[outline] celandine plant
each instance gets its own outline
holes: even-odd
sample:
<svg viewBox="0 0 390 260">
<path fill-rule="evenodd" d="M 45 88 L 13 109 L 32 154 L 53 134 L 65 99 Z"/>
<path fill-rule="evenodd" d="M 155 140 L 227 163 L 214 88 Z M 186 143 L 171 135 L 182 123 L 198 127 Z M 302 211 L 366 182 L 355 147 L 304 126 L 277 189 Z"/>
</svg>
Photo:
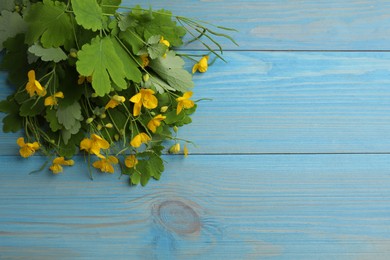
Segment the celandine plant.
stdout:
<svg viewBox="0 0 390 260">
<path fill-rule="evenodd" d="M 24 136 L 16 140 L 22 157 L 29 157 L 38 151 L 49 157 L 49 169 L 55 174 L 62 172 L 64 167 L 75 164 L 71 158 L 80 151 L 86 154 L 87 164 L 103 172 L 114 173 L 114 164 L 119 164 L 122 174 L 129 175 L 131 184 L 147 184 L 150 178 L 159 179 L 164 169 L 164 163 L 161 156 L 165 149 L 164 141 L 172 139 L 174 143 L 167 152 L 188 154 L 187 144 L 192 142 L 177 137 L 178 128 L 191 122 L 191 116 L 196 110 L 196 101 L 191 100 L 193 86 L 192 75 L 183 68 L 185 57 L 194 63 L 192 73 L 207 71 L 210 55 L 221 58 L 222 48 L 213 37 L 218 36 L 232 40 L 229 36 L 209 29 L 212 25 L 193 19 L 172 15 L 170 11 L 145 9 L 138 6 L 131 8 L 120 6 L 121 0 L 42 0 L 2 0 L 0 4 L 0 49 L 4 51 L 1 68 L 8 71 L 8 80 L 15 88 L 14 92 L 0 103 L 0 111 L 8 114 L 3 119 L 3 132 L 17 132 L 23 130 Z M 207 53 L 199 56 L 173 51 L 184 44 L 182 39 L 187 33 L 193 38 L 187 42 L 200 41 L 206 48 Z M 227 30 L 231 29 L 216 26 L 216 29 Z M 90 166 L 89 171 L 92 179 L 93 170 Z"/>
</svg>

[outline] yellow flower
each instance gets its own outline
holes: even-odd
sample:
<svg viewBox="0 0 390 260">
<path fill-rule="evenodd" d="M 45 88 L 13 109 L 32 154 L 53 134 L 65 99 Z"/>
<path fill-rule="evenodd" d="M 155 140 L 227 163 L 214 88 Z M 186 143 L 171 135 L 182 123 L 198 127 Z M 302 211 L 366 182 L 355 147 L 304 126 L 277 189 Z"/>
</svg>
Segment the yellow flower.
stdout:
<svg viewBox="0 0 390 260">
<path fill-rule="evenodd" d="M 141 89 L 140 92 L 133 96 L 130 100 L 130 101 L 134 103 L 134 105 L 133 112 L 134 116 L 138 116 L 140 113 L 142 105 L 146 108 L 148 109 L 152 109 L 156 108 L 158 104 L 157 98 L 152 94 L 156 93 L 153 90 L 149 89 Z"/>
<path fill-rule="evenodd" d="M 149 62 L 148 55 L 146 54 L 142 55 L 140 57 L 142 61 L 141 67 L 144 68 L 148 66 L 149 64 Z"/>
<path fill-rule="evenodd" d="M 205 55 L 207 56 L 203 56 L 199 61 L 199 62 L 194 65 L 192 69 L 192 73 L 196 73 L 194 72 L 198 71 L 203 73 L 206 72 L 208 68 L 208 64 L 209 56 Z"/>
<path fill-rule="evenodd" d="M 42 87 L 40 83 L 36 80 L 35 76 L 35 72 L 34 70 L 30 70 L 28 73 L 28 78 L 29 80 L 27 84 L 26 85 L 26 90 L 30 96 L 31 97 L 35 95 L 36 94 L 40 96 L 45 96 L 47 92 L 46 93 L 46 89 Z"/>
<path fill-rule="evenodd" d="M 168 40 L 165 40 L 163 36 L 161 36 L 161 38 L 159 42 L 167 46 L 168 47 L 170 47 L 170 44 Z"/>
<path fill-rule="evenodd" d="M 193 95 L 193 92 L 189 91 L 187 92 L 185 92 L 182 97 L 177 98 L 176 100 L 178 103 L 177 110 L 177 114 L 179 114 L 182 110 L 183 108 L 188 109 L 193 107 L 194 106 L 194 102 L 191 100 L 188 99 Z"/>
<path fill-rule="evenodd" d="M 87 81 L 87 82 L 91 83 L 92 81 L 92 76 L 84 77 L 86 76 L 79 75 L 78 81 L 78 85 L 80 85 L 84 83 L 85 81 L 86 79 Z"/>
<path fill-rule="evenodd" d="M 63 171 L 63 169 L 62 165 L 70 166 L 74 165 L 74 161 L 72 160 L 65 160 L 64 157 L 58 157 L 54 159 L 52 164 L 49 169 L 55 174 L 57 174 Z"/>
<path fill-rule="evenodd" d="M 126 157 L 125 162 L 126 167 L 131 168 L 135 167 L 138 163 L 138 161 L 136 157 L 134 156 L 136 155 L 130 155 Z"/>
<path fill-rule="evenodd" d="M 40 147 L 39 143 L 38 142 L 30 143 L 25 143 L 24 139 L 23 137 L 19 137 L 17 140 L 17 144 L 21 147 L 20 148 L 19 152 L 21 156 L 25 158 L 29 157 L 35 153 L 35 151 L 39 149 Z"/>
<path fill-rule="evenodd" d="M 102 158 L 102 155 L 100 155 L 100 149 L 108 149 L 110 145 L 109 144 L 108 142 L 101 137 L 95 134 L 91 134 L 91 139 L 87 138 L 85 138 L 81 141 L 80 146 L 80 150 L 84 150 L 92 154 L 94 154 L 101 158 Z"/>
<path fill-rule="evenodd" d="M 184 157 L 188 157 L 188 149 L 186 144 L 183 149 Z"/>
<path fill-rule="evenodd" d="M 63 172 L 63 167 L 59 164 L 53 164 L 48 168 L 54 173 L 52 174 L 57 174 L 61 172 Z"/>
<path fill-rule="evenodd" d="M 97 161 L 96 161 L 91 165 L 94 167 L 101 170 L 103 172 L 114 173 L 114 169 L 113 164 L 118 164 L 118 160 L 116 157 L 112 156 L 108 156 L 107 158 L 102 158 L 101 160 Z"/>
<path fill-rule="evenodd" d="M 147 127 L 150 130 L 154 133 L 156 132 L 157 127 L 159 127 L 160 126 L 162 121 L 166 119 L 166 116 L 164 116 L 160 114 L 156 116 L 148 122 Z"/>
<path fill-rule="evenodd" d="M 124 102 L 125 102 L 125 97 L 117 95 L 114 95 L 107 104 L 106 103 L 105 109 L 112 108 L 114 108 L 120 104 Z"/>
<path fill-rule="evenodd" d="M 138 148 L 139 147 L 144 143 L 146 143 L 152 139 L 145 133 L 140 133 L 137 135 L 131 140 L 130 145 L 134 147 L 134 148 Z"/>
<path fill-rule="evenodd" d="M 176 144 L 170 147 L 169 152 L 172 153 L 176 154 L 180 152 L 180 143 L 176 143 Z"/>
<path fill-rule="evenodd" d="M 47 106 L 54 106 L 58 104 L 57 98 L 64 98 L 64 96 L 63 92 L 58 92 L 53 95 L 45 98 L 44 105 Z"/>
</svg>

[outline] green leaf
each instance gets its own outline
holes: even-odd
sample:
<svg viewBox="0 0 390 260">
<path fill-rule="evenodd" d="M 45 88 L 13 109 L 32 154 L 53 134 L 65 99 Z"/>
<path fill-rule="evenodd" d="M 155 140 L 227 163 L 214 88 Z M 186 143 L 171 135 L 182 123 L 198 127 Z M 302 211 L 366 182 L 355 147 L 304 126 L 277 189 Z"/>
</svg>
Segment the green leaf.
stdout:
<svg viewBox="0 0 390 260">
<path fill-rule="evenodd" d="M 150 156 L 148 160 L 147 169 L 151 176 L 156 179 L 160 179 L 161 175 L 164 170 L 164 165 L 163 161 L 160 156 L 153 154 L 154 155 Z"/>
<path fill-rule="evenodd" d="M 141 178 L 140 182 L 142 186 L 146 186 L 149 181 L 151 176 L 146 172 L 145 171 L 142 175 L 141 173 Z"/>
<path fill-rule="evenodd" d="M 58 1 L 44 0 L 42 4 L 41 2 L 32 5 L 29 11 L 25 17 L 25 20 L 28 24 L 29 28 L 26 35 L 26 43 L 33 44 L 40 38 L 43 47 L 48 48 L 54 47 L 55 48 L 69 43 L 74 41 L 72 25 L 71 19 L 69 14 L 65 12 L 67 8 L 66 4 Z"/>
<path fill-rule="evenodd" d="M 35 99 L 31 99 L 21 104 L 20 109 L 19 115 L 23 117 L 30 116 L 35 116 L 40 114 L 44 109 L 44 104 L 42 99 L 41 97 L 38 101 Z"/>
<path fill-rule="evenodd" d="M 44 61 L 53 61 L 57 63 L 58 62 L 62 60 L 66 60 L 67 58 L 67 56 L 64 51 L 60 48 L 59 47 L 55 48 L 44 48 L 40 45 L 38 44 L 34 44 L 27 50 L 31 53 L 39 57 Z"/>
<path fill-rule="evenodd" d="M 13 11 L 15 8 L 15 4 L 14 0 L 1 0 L 0 3 L 0 11 L 6 10 L 9 11 Z"/>
<path fill-rule="evenodd" d="M 11 132 L 15 132 L 19 131 L 22 127 L 23 119 L 19 116 L 16 114 L 10 114 L 3 118 L 3 131 L 6 133 Z"/>
<path fill-rule="evenodd" d="M 136 27 L 138 23 L 136 19 L 129 15 L 118 15 L 119 22 L 118 23 L 118 27 L 119 27 L 121 31 L 125 31 L 130 27 Z"/>
<path fill-rule="evenodd" d="M 171 12 L 164 10 L 159 10 L 155 12 L 148 10 L 143 11 L 139 9 L 134 8 L 132 13 L 129 14 L 134 18 L 140 22 L 136 28 L 137 33 L 143 36 L 144 39 L 148 39 L 152 36 L 156 35 L 160 35 L 164 37 L 164 39 L 168 40 L 172 46 L 176 46 L 177 47 L 183 44 L 182 37 L 186 34 L 186 30 L 181 26 L 177 26 L 176 22 L 172 20 L 172 16 Z"/>
<path fill-rule="evenodd" d="M 8 70 L 8 80 L 16 86 L 19 86 L 27 83 L 27 73 L 29 69 L 29 66 L 26 55 L 28 46 L 24 44 L 24 34 L 19 34 L 14 37 L 9 39 L 3 43 L 7 51 L 3 59 L 1 65 L 1 69 Z"/>
<path fill-rule="evenodd" d="M 92 40 L 91 44 L 85 44 L 78 53 L 78 57 L 79 59 L 76 64 L 78 73 L 85 76 L 93 75 L 92 80 L 92 86 L 99 96 L 103 96 L 109 93 L 111 88 L 111 81 L 116 84 L 119 88 L 124 89 L 128 88 L 125 79 L 127 74 L 124 69 L 121 57 L 119 57 L 115 49 L 113 41 L 110 37 L 101 38 L 97 37 Z"/>
<path fill-rule="evenodd" d="M 141 175 L 139 173 L 135 172 L 131 175 L 130 179 L 131 183 L 131 184 L 136 185 L 138 185 L 140 183 Z"/>
<path fill-rule="evenodd" d="M 76 153 L 78 148 L 81 141 L 84 137 L 84 135 L 83 131 L 79 131 L 77 134 L 71 135 L 70 139 L 68 141 L 66 145 L 63 140 L 61 141 L 59 150 L 58 152 L 60 156 L 63 156 L 69 158 L 73 157 Z"/>
<path fill-rule="evenodd" d="M 71 136 L 76 134 L 80 131 L 81 125 L 80 121 L 75 121 L 75 124 L 69 129 L 62 129 L 61 133 L 64 144 L 67 145 L 69 141 L 71 138 Z"/>
<path fill-rule="evenodd" d="M 98 4 L 95 0 L 72 0 L 72 7 L 75 14 L 76 22 L 80 25 L 86 29 L 91 29 L 92 31 L 96 31 L 104 28 L 104 20 L 102 8 Z"/>
<path fill-rule="evenodd" d="M 124 68 L 126 68 L 125 72 L 126 78 L 133 81 L 137 83 L 140 83 L 142 79 L 142 74 L 138 67 L 137 63 L 134 60 L 126 51 L 123 47 L 118 41 L 117 39 L 113 39 L 113 41 L 114 47 L 123 64 Z"/>
<path fill-rule="evenodd" d="M 156 44 L 152 44 L 147 47 L 147 51 L 151 59 L 155 59 L 161 57 L 165 54 L 168 47 L 166 45 L 159 43 L 154 43 Z"/>
<path fill-rule="evenodd" d="M 60 91 L 64 93 L 64 98 L 59 101 L 61 102 L 59 102 L 61 106 L 67 106 L 72 105 L 75 100 L 79 100 L 84 92 L 85 88 L 77 83 L 78 77 L 78 73 L 73 69 L 75 68 L 71 67 L 63 68 L 67 70 L 60 71 L 63 69 L 59 65 L 58 67 L 57 65 L 56 70 L 58 77 L 58 79 L 60 83 L 56 91 Z"/>
<path fill-rule="evenodd" d="M 161 57 L 157 59 L 150 61 L 149 66 L 164 80 L 173 88 L 181 92 L 185 92 L 194 86 L 192 79 L 192 75 L 187 71 L 183 69 L 184 60 L 178 56 L 176 56 L 174 52 L 170 50 L 165 58 Z"/>
<path fill-rule="evenodd" d="M 48 123 L 49 123 L 50 129 L 54 132 L 58 131 L 62 129 L 62 125 L 60 124 L 59 124 L 56 113 L 56 110 L 48 108 L 47 107 L 46 112 L 45 118 Z"/>
<path fill-rule="evenodd" d="M 8 100 L 2 100 L 0 103 L 0 112 L 12 114 L 11 113 L 17 114 L 19 110 L 19 106 L 17 102 L 13 101 L 10 101 L 10 98 L 13 96 L 10 96 L 6 99 Z"/>
<path fill-rule="evenodd" d="M 3 44 L 8 38 L 13 37 L 20 33 L 25 33 L 27 29 L 27 25 L 19 14 L 15 12 L 10 12 L 5 10 L 1 12 L 0 21 L 0 52 L 3 48 Z"/>
<path fill-rule="evenodd" d="M 106 14 L 115 14 L 116 10 L 117 10 L 121 3 L 121 0 L 101 0 L 101 4 L 102 12 Z M 116 7 L 111 7 L 114 6 Z"/>
<path fill-rule="evenodd" d="M 151 76 L 148 82 L 146 83 L 150 82 L 151 85 L 161 94 L 165 93 L 167 91 L 175 91 L 175 89 L 173 88 L 165 82 L 159 78 L 160 77 L 154 74 L 155 73 L 151 73 L 150 72 Z M 169 100 L 168 100 L 169 102 L 171 101 Z M 160 105 L 160 102 L 159 103 Z"/>
<path fill-rule="evenodd" d="M 133 52 L 133 53 L 137 53 L 143 48 L 145 43 L 144 43 L 142 39 L 133 29 L 134 28 L 128 28 L 127 30 L 120 33 L 119 36 L 128 46 L 130 46 Z"/>
<path fill-rule="evenodd" d="M 69 130 L 74 129 L 75 125 L 79 123 L 78 121 L 84 120 L 81 112 L 81 108 L 80 104 L 76 101 L 74 103 L 68 106 L 59 106 L 56 115 L 59 123 L 64 126 L 66 130 Z"/>
</svg>

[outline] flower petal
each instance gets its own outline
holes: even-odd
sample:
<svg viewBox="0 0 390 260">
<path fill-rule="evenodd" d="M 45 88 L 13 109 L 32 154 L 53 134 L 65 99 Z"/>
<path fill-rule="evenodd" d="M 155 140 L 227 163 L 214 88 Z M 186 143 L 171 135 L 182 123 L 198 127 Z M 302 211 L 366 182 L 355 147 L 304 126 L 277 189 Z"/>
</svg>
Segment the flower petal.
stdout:
<svg viewBox="0 0 390 260">
<path fill-rule="evenodd" d="M 16 142 L 20 147 L 24 147 L 25 146 L 25 142 L 23 137 L 19 137 Z"/>
</svg>

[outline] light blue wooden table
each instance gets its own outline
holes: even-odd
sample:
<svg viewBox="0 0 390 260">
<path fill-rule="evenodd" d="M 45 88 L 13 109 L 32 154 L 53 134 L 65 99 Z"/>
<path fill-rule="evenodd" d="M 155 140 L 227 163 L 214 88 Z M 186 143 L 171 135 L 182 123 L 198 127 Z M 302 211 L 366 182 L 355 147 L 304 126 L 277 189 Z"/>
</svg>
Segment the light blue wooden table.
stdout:
<svg viewBox="0 0 390 260">
<path fill-rule="evenodd" d="M 175 14 L 198 18 L 239 30 L 234 36 L 240 46 L 225 42 L 227 64 L 218 61 L 204 74 L 195 76 L 195 96 L 214 99 L 200 104 L 191 124 L 181 131 L 181 137 L 196 141 L 198 148 L 191 148 L 191 155 L 185 159 L 180 156 L 164 156 L 168 164 L 160 182 L 153 181 L 145 188 L 128 186 L 126 178 L 118 179 L 118 175 L 96 175 L 94 181 L 89 181 L 87 168 L 80 157 L 77 166 L 58 176 L 45 172 L 32 175 L 27 174 L 44 163 L 44 158 L 36 157 L 24 160 L 17 156 L 16 135 L 0 134 L 0 259 L 304 259 L 390 259 L 390 52 L 390 1 L 381 0 L 340 1 L 224 0 L 144 1 L 143 5 L 172 10 Z M 4 73 L 0 75 L 1 99 L 9 92 Z M 198 52 L 202 46 L 192 45 L 191 51 Z M 129 4 L 138 1 L 123 1 Z"/>
</svg>

